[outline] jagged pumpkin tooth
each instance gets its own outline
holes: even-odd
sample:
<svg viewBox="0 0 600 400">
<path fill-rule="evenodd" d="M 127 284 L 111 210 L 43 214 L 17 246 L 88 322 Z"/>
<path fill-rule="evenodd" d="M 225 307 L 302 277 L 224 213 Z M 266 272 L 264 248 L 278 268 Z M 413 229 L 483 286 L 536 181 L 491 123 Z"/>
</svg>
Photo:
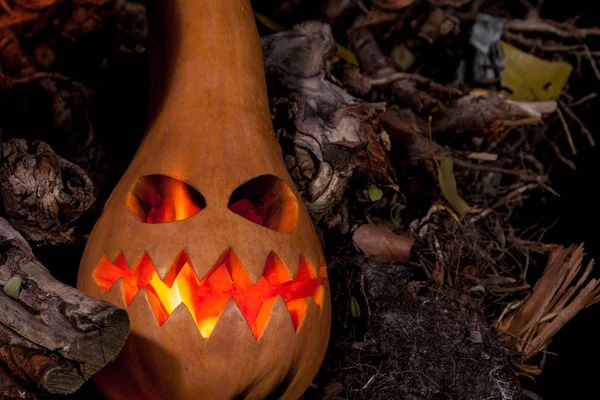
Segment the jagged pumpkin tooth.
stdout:
<svg viewBox="0 0 600 400">
<path fill-rule="evenodd" d="M 121 278 L 114 282 L 111 286 L 110 290 L 108 291 L 102 296 L 104 300 L 109 302 L 113 304 L 118 307 L 126 309 L 123 293 L 123 279 Z"/>
<path fill-rule="evenodd" d="M 214 328 L 212 329 L 208 338 L 208 345 L 209 353 L 215 356 L 239 350 L 238 347 L 245 346 L 250 343 L 248 339 L 255 341 L 246 319 L 236 301 L 232 298 L 227 303 L 218 317 L 215 322 Z"/>
</svg>

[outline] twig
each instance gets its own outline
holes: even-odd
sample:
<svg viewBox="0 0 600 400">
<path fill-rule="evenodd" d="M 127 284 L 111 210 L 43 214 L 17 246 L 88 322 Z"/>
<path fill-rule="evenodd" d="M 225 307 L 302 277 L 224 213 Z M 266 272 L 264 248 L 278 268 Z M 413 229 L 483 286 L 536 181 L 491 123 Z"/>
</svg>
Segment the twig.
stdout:
<svg viewBox="0 0 600 400">
<path fill-rule="evenodd" d="M 484 161 L 495 161 L 499 158 L 497 154 L 488 153 L 484 152 L 467 152 L 467 158 L 472 159 Z"/>
<path fill-rule="evenodd" d="M 497 294 L 512 294 L 522 292 L 530 289 L 530 285 L 528 284 L 524 284 L 514 287 L 496 287 L 492 289 L 493 292 Z"/>
<path fill-rule="evenodd" d="M 561 108 L 557 108 L 557 114 L 562 125 L 565 131 L 565 134 L 567 138 L 572 154 L 575 156 L 577 153 L 568 125 L 560 109 Z"/>
<path fill-rule="evenodd" d="M 597 93 L 595 92 L 593 92 L 586 95 L 580 99 L 576 101 L 569 106 L 573 107 L 578 106 L 597 97 Z"/>
<path fill-rule="evenodd" d="M 456 88 L 447 86 L 434 82 L 432 79 L 424 77 L 420 75 L 411 73 L 396 72 L 386 76 L 379 78 L 370 79 L 371 85 L 376 86 L 384 85 L 400 80 L 412 80 L 424 84 L 428 85 L 433 88 L 441 91 L 462 96 L 463 92 Z"/>
<path fill-rule="evenodd" d="M 577 169 L 574 163 L 563 155 L 558 145 L 553 141 L 544 136 L 545 139 L 553 149 L 558 159 L 570 168 L 575 171 L 577 170 Z"/>
<path fill-rule="evenodd" d="M 584 44 L 583 43 L 582 49 L 583 47 L 584 53 L 588 59 L 596 77 L 600 82 L 600 71 L 599 71 L 595 61 L 591 52 L 588 46 Z"/>
<path fill-rule="evenodd" d="M 64 81 L 69 81 L 73 80 L 60 73 L 46 72 L 37 72 L 30 75 L 24 77 L 18 78 L 10 78 L 10 82 L 13 84 L 23 84 L 27 83 L 41 79 L 49 78 Z"/>
<path fill-rule="evenodd" d="M 489 165 L 481 164 L 475 164 L 455 158 L 454 161 L 455 165 L 456 165 L 473 170 L 491 172 L 507 175 L 517 176 L 526 181 L 534 181 L 538 182 L 545 181 L 548 179 L 546 177 L 534 175 L 529 173 L 529 171 L 507 169 L 499 167 Z"/>
<path fill-rule="evenodd" d="M 529 190 L 535 189 L 539 187 L 539 183 L 531 183 L 520 187 L 512 191 L 494 204 L 491 207 L 484 210 L 480 213 L 472 217 L 469 221 L 470 223 L 474 223 L 488 215 L 496 209 L 506 204 L 515 198 L 521 195 L 525 192 Z"/>
<path fill-rule="evenodd" d="M 595 146 L 595 141 L 592 134 L 583 123 L 580 119 L 564 102 L 559 99 L 558 102 L 566 114 L 572 119 L 579 124 L 583 134 L 585 134 L 588 140 L 589 144 L 593 147 Z"/>
<path fill-rule="evenodd" d="M 536 33 L 547 33 L 555 35 L 562 38 L 574 38 L 583 39 L 589 36 L 600 36 L 600 28 L 596 27 L 588 28 L 578 28 L 571 26 L 567 30 L 564 25 L 560 26 L 553 21 L 536 18 L 531 18 L 527 19 L 515 19 L 508 21 L 505 25 L 505 29 L 514 31 Z"/>
<path fill-rule="evenodd" d="M 458 8 L 460 8 L 472 1 L 473 0 L 430 0 L 430 3 L 434 6 L 438 7 L 447 6 Z"/>
<path fill-rule="evenodd" d="M 6 1 L 7 0 L 0 0 L 0 7 L 8 14 L 12 14 L 13 10 L 11 9 L 9 5 Z"/>
</svg>

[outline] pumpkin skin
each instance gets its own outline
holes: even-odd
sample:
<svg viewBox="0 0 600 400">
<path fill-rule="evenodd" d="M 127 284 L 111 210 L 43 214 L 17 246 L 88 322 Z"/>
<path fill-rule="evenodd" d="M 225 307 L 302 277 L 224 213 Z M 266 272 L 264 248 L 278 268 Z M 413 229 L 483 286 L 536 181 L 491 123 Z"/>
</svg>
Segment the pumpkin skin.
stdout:
<svg viewBox="0 0 600 400">
<path fill-rule="evenodd" d="M 164 0 L 149 5 L 149 15 L 151 75 L 151 108 L 145 135 L 131 163 L 111 195 L 88 240 L 80 265 L 77 288 L 90 295 L 110 302 L 129 311 L 132 332 L 118 357 L 92 378 L 108 399 L 297 399 L 307 388 L 322 363 L 329 339 L 331 310 L 329 286 L 322 251 L 313 225 L 283 161 L 282 154 L 272 130 L 259 38 L 249 0 Z M 152 177 L 158 177 L 164 182 L 174 182 L 189 192 L 200 191 L 203 201 L 186 199 L 198 207 L 178 216 L 150 218 L 158 203 L 149 211 L 140 206 L 161 188 Z M 265 195 L 267 217 L 257 212 L 251 221 L 228 208 L 236 191 L 255 182 L 271 182 L 271 197 Z M 192 291 L 203 289 L 219 300 L 213 307 L 203 298 Z M 226 277 L 212 289 L 206 289 L 221 273 Z M 181 289 L 185 274 L 189 288 L 187 294 Z M 176 285 L 180 289 L 174 301 L 171 296 Z M 213 308 L 217 311 L 204 319 Z M 261 299 L 251 298 L 257 292 Z M 275 220 L 269 227 L 265 221 Z"/>
</svg>

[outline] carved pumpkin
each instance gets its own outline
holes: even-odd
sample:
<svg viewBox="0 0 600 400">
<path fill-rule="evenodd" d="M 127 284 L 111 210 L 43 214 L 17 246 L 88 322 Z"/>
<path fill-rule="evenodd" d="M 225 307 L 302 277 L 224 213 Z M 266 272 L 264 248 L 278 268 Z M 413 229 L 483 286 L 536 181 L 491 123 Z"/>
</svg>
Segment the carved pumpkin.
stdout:
<svg viewBox="0 0 600 400">
<path fill-rule="evenodd" d="M 117 359 L 93 377 L 97 385 L 109 399 L 297 399 L 310 384 L 324 357 L 330 330 L 330 293 L 322 252 L 312 222 L 286 169 L 272 130 L 259 40 L 249 0 L 169 0 L 150 7 L 151 113 L 144 138 L 130 165 L 110 197 L 89 238 L 79 270 L 78 289 L 128 310 L 132 332 Z"/>
</svg>

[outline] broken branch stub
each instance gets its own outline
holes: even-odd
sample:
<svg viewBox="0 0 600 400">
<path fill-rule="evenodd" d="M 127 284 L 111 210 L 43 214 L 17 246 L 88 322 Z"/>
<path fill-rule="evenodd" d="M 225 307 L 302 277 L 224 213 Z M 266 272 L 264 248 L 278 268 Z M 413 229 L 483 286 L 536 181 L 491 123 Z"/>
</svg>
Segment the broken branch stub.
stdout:
<svg viewBox="0 0 600 400">
<path fill-rule="evenodd" d="M 0 363 L 5 364 L 12 375 L 49 393 L 66 394 L 74 392 L 89 378 L 117 356 L 129 333 L 129 319 L 126 311 L 107 302 L 94 299 L 69 286 L 56 281 L 33 254 L 25 239 L 4 219 L 0 217 L 0 286 L 4 289 L 0 294 Z M 6 288 L 8 282 L 15 282 L 15 277 L 20 277 L 20 285 L 11 284 Z"/>
<path fill-rule="evenodd" d="M 326 77 L 327 60 L 335 54 L 335 43 L 329 25 L 314 21 L 310 21 L 295 26 L 292 30 L 282 32 L 261 38 L 275 131 L 284 151 L 287 166 L 299 189 L 314 221 L 318 222 L 327 216 L 341 201 L 348 184 L 356 169 L 360 168 L 386 184 L 393 184 L 394 172 L 386 157 L 370 120 L 380 106 L 361 102 Z"/>
<path fill-rule="evenodd" d="M 600 279 L 589 279 L 593 266 L 593 260 L 588 263 L 587 267 L 583 268 L 584 247 L 572 245 L 568 248 L 556 245 L 550 249 L 546 268 L 529 297 L 513 313 L 500 317 L 495 326 L 501 331 L 501 340 L 509 346 L 514 348 L 522 353 L 524 363 L 546 349 L 555 334 L 581 310 L 595 303 L 600 301 Z M 541 373 L 541 369 L 528 368 L 529 373 Z"/>
</svg>

